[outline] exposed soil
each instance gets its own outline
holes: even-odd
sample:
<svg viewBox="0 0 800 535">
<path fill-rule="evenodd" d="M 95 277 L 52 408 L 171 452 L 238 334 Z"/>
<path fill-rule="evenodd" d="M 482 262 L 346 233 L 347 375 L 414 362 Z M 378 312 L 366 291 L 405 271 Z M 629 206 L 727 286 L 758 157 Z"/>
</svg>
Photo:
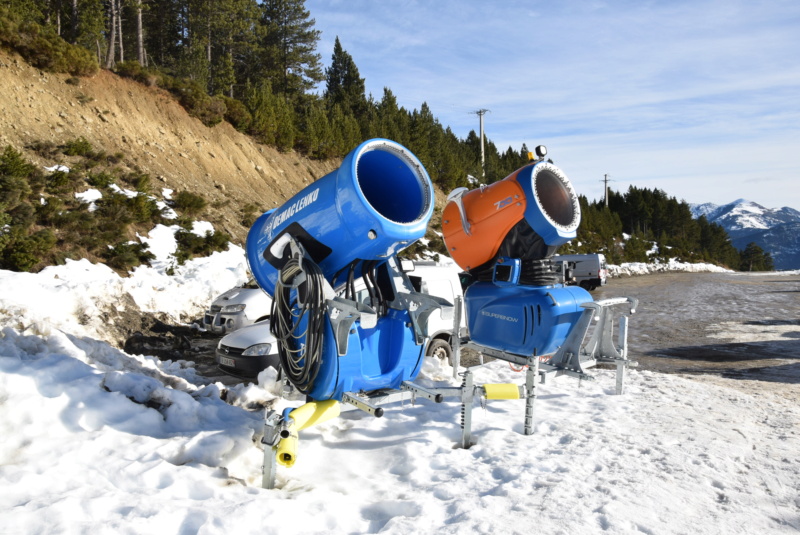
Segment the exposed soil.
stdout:
<svg viewBox="0 0 800 535">
<path fill-rule="evenodd" d="M 271 147 L 259 144 L 224 122 L 211 128 L 192 117 L 164 90 L 146 86 L 104 70 L 89 78 L 81 78 L 78 86 L 65 83 L 70 75 L 45 73 L 33 68 L 17 55 L 0 50 L 0 148 L 9 145 L 22 152 L 29 161 L 42 165 L 53 165 L 33 151 L 23 149 L 34 142 L 51 142 L 59 145 L 83 136 L 95 147 L 111 154 L 119 152 L 126 156 L 125 166 L 138 169 L 152 176 L 154 187 L 188 191 L 203 195 L 211 205 L 203 216 L 240 243 L 244 242 L 247 229 L 239 223 L 242 206 L 253 203 L 265 210 L 281 204 L 307 184 L 336 168 L 339 162 L 310 160 L 296 153 L 282 153 Z"/>
</svg>

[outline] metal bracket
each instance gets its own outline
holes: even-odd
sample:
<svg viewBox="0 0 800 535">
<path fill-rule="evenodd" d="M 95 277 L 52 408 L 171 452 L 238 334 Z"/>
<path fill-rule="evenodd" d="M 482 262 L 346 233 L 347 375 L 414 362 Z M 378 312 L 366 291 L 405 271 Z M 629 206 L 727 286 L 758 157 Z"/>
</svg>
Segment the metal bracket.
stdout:
<svg viewBox="0 0 800 535">
<path fill-rule="evenodd" d="M 446 320 L 451 318 L 453 313 L 453 305 L 448 301 L 442 298 L 416 292 L 411 293 L 407 292 L 398 292 L 393 307 L 399 309 L 408 311 L 411 321 L 415 337 L 415 341 L 418 345 L 422 345 L 430 334 L 428 331 L 428 320 L 431 314 L 441 309 L 442 319 Z"/>
<path fill-rule="evenodd" d="M 363 411 L 376 417 L 382 417 L 384 413 L 384 409 L 378 406 L 373 399 L 367 397 L 367 399 L 353 392 L 345 392 L 342 396 L 342 402 L 352 405 L 358 409 Z"/>
<path fill-rule="evenodd" d="M 556 371 L 558 375 L 563 374 L 576 376 L 582 379 L 592 379 L 585 372 L 584 368 L 592 366 L 599 361 L 622 361 L 629 363 L 627 359 L 627 317 L 621 316 L 621 323 L 620 340 L 621 346 L 619 350 L 613 344 L 613 322 L 612 307 L 623 304 L 630 304 L 631 308 L 630 313 L 633 314 L 638 303 L 637 299 L 629 297 L 608 299 L 594 302 L 588 302 L 581 305 L 584 310 L 579 320 L 570 331 L 564 343 L 547 364 L 548 371 Z M 588 342 L 584 346 L 584 340 L 593 319 L 598 322 Z M 621 388 L 617 387 L 618 393 L 621 393 Z"/>
<path fill-rule="evenodd" d="M 411 392 L 415 398 L 418 396 L 440 404 L 443 400 L 443 394 L 436 391 L 435 389 L 431 390 L 408 381 L 404 381 L 401 385 L 400 390 Z"/>
<path fill-rule="evenodd" d="M 468 221 L 463 203 L 463 195 L 467 193 L 469 189 L 465 187 L 459 187 L 454 190 L 448 195 L 447 200 L 449 202 L 454 202 L 458 208 L 461 220 L 462 227 L 464 232 L 467 236 L 471 236 L 471 226 Z M 483 191 L 483 184 L 481 188 Z"/>
<path fill-rule="evenodd" d="M 377 323 L 377 314 L 375 310 L 365 304 L 349 300 L 339 297 L 326 300 L 326 305 L 328 317 L 334 332 L 338 356 L 347 355 L 349 334 L 353 323 L 357 320 L 361 319 L 361 327 L 367 329 L 374 328 Z"/>
</svg>

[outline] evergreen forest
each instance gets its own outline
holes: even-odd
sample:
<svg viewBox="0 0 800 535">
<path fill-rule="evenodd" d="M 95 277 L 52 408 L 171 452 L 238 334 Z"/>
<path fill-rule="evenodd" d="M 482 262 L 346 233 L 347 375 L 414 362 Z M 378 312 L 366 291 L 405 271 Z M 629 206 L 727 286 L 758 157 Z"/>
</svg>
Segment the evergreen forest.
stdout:
<svg viewBox="0 0 800 535">
<path fill-rule="evenodd" d="M 336 37 L 329 67 L 324 68 L 318 45 L 320 34 L 304 0 L 0 0 L 0 46 L 18 52 L 31 64 L 43 70 L 87 77 L 101 68 L 171 92 L 189 112 L 210 127 L 225 120 L 240 131 L 280 150 L 300 152 L 314 159 L 341 158 L 363 140 L 376 137 L 390 138 L 409 148 L 426 167 L 434 183 L 446 193 L 459 186 L 475 187 L 468 177 L 481 177 L 486 184 L 503 178 L 528 162 L 528 147 L 500 151 L 490 139 L 484 142 L 485 163 L 481 167 L 481 137 L 473 130 L 463 139 L 438 121 L 424 101 L 418 109 L 406 110 L 387 86 L 379 96 L 368 94 L 354 60 Z M 771 258 L 755 244 L 742 253 L 734 248 L 724 229 L 701 218 L 693 219 L 688 205 L 661 191 L 631 187 L 626 193 L 609 191 L 607 202 L 580 198 L 583 220 L 577 240 L 563 247 L 561 252 L 603 252 L 611 263 L 677 258 L 683 261 L 708 261 L 736 269 L 771 269 Z M 13 226 L 12 208 L 2 201 L 0 211 Z"/>
</svg>

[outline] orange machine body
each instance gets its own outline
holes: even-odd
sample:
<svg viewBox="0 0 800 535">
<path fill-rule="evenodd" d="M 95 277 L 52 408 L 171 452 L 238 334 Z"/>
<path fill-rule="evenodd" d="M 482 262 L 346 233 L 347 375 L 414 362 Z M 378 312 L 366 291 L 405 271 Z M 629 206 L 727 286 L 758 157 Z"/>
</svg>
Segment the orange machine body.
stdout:
<svg viewBox="0 0 800 535">
<path fill-rule="evenodd" d="M 450 255 L 463 270 L 470 270 L 486 263 L 495 258 L 506 235 L 518 222 L 524 218 L 527 202 L 523 189 L 516 179 L 520 169 L 503 179 L 490 185 L 467 192 L 461 198 L 469 229 L 465 229 L 457 202 L 451 200 L 445 207 L 442 219 L 442 227 L 444 240 Z"/>
</svg>

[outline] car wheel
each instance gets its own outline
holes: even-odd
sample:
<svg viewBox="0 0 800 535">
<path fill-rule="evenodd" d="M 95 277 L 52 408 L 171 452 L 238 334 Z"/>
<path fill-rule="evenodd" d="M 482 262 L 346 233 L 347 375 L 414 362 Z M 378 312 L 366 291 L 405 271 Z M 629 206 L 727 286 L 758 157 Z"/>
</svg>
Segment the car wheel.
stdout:
<svg viewBox="0 0 800 535">
<path fill-rule="evenodd" d="M 440 339 L 434 339 L 429 345 L 425 356 L 434 357 L 444 361 L 451 365 L 452 365 L 452 349 L 450 345 L 446 340 Z"/>
</svg>

